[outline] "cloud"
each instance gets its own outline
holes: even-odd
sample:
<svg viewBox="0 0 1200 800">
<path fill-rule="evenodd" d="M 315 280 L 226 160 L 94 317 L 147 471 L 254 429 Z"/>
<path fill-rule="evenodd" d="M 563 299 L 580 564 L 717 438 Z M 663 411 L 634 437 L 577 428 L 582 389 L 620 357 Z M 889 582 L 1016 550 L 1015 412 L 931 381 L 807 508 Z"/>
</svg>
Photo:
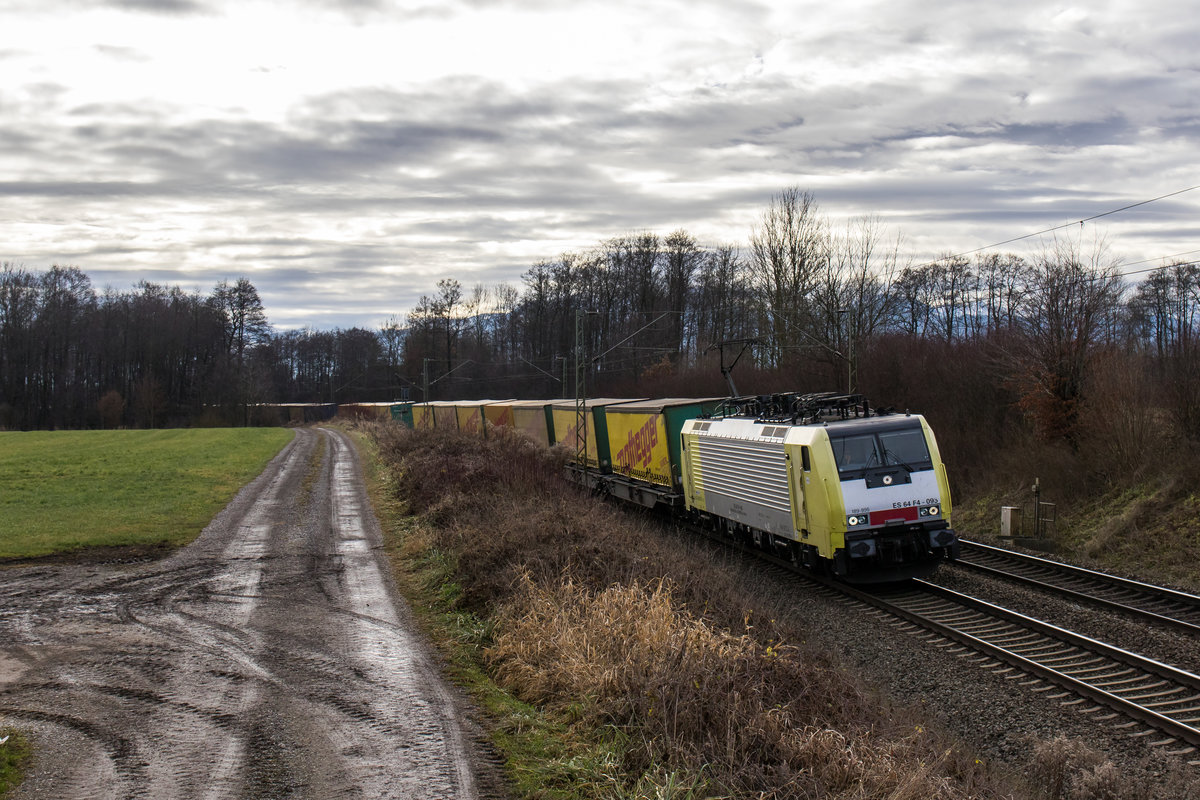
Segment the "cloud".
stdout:
<svg viewBox="0 0 1200 800">
<path fill-rule="evenodd" d="M 59 15 L 65 10 L 105 7 L 127 12 L 145 13 L 155 15 L 182 16 L 212 13 L 215 5 L 211 2 L 202 2 L 198 0 L 50 0 L 7 0 L 1 9 L 0 13 L 25 15 L 52 14 Z"/>
<path fill-rule="evenodd" d="M 971 248 L 1194 183 L 1199 60 L 1181 29 L 1130 23 L 1182 5 L 1134 11 L 1120 4 L 1050 18 L 1034 2 L 982 8 L 975 4 L 853 3 L 838 9 L 763 3 L 563 4 L 506 0 L 448 3 L 310 0 L 293 4 L 110 0 L 103 14 L 84 3 L 67 4 L 99 27 L 92 35 L 79 25 L 60 44 L 42 6 L 14 6 L 2 13 L 25 26 L 21 49 L 0 53 L 13 76 L 0 91 L 0 214 L 8 258 L 31 264 L 69 261 L 108 281 L 154 279 L 203 286 L 248 272 L 276 321 L 358 320 L 364 325 L 406 310 L 441 277 L 513 283 L 532 262 L 630 231 L 687 229 L 706 243 L 742 242 L 773 193 L 792 184 L 813 191 L 825 212 L 839 218 L 874 212 L 905 232 L 917 257 Z M 1131 256 L 1179 250 L 1195 238 L 1195 199 L 1183 198 L 1146 216 L 1108 220 Z"/>
<path fill-rule="evenodd" d="M 137 48 L 117 46 L 102 44 L 98 44 L 93 48 L 100 54 L 115 60 L 140 63 L 145 63 L 151 60 L 150 56 Z"/>
</svg>

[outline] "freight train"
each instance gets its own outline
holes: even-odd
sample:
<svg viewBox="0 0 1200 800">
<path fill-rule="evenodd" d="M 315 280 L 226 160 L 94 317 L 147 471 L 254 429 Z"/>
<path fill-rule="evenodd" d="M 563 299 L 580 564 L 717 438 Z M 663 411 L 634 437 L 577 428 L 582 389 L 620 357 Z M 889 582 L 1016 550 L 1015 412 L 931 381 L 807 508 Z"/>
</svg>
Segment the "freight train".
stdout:
<svg viewBox="0 0 1200 800">
<path fill-rule="evenodd" d="M 958 557 L 959 541 L 951 525 L 951 495 L 933 431 L 922 416 L 874 409 L 859 395 L 821 393 L 722 398 L 616 399 L 442 402 L 388 405 L 390 416 L 416 428 L 449 428 L 486 434 L 492 427 L 511 426 L 546 444 L 569 448 L 568 474 L 576 481 L 596 491 L 649 508 L 662 508 L 719 534 L 739 540 L 814 571 L 859 584 L 895 581 L 930 575 L 943 560 Z"/>
</svg>

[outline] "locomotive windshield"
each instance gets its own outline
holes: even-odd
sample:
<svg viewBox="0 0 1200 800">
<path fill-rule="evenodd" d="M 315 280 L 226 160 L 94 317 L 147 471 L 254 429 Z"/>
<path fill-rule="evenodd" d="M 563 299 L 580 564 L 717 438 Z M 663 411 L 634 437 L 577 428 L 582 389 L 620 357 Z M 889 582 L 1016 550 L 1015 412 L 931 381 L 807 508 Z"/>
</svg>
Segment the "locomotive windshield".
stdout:
<svg viewBox="0 0 1200 800">
<path fill-rule="evenodd" d="M 880 467 L 899 466 L 911 472 L 932 469 L 932 463 L 922 428 L 918 425 L 877 431 L 848 431 L 840 436 L 831 429 L 830 439 L 841 479 L 860 477 L 865 471 Z"/>
</svg>

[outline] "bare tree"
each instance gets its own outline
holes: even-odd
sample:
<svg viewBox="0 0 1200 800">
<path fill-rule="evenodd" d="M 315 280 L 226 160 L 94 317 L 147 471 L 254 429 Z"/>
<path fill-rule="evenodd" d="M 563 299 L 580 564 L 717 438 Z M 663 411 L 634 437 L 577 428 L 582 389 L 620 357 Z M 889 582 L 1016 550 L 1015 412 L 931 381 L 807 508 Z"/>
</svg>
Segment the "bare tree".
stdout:
<svg viewBox="0 0 1200 800">
<path fill-rule="evenodd" d="M 1027 281 L 1029 266 L 1022 257 L 1012 254 L 996 254 L 988 253 L 979 255 L 976 259 L 975 273 L 980 277 L 982 290 L 986 292 L 984 311 L 986 318 L 986 333 L 991 334 L 1010 329 L 1017 323 L 1018 315 L 1027 294 Z"/>
<path fill-rule="evenodd" d="M 7 262 L 0 264 L 0 427 L 29 427 L 37 424 L 33 419 L 34 400 L 30 388 L 30 380 L 33 370 L 35 337 L 33 331 L 40 300 L 37 276 L 20 265 Z"/>
<path fill-rule="evenodd" d="M 686 347 L 686 341 L 695 324 L 691 303 L 693 279 L 703 258 L 703 253 L 698 247 L 694 238 L 683 229 L 678 229 L 664 239 L 665 255 L 665 282 L 667 310 L 675 312 L 669 319 L 669 329 L 667 345 L 675 350 L 673 359 L 681 359 Z"/>
<path fill-rule="evenodd" d="M 1166 390 L 1169 406 L 1181 431 L 1192 440 L 1200 439 L 1200 266 L 1193 263 L 1176 263 L 1155 271 L 1139 285 L 1127 308 L 1135 339 L 1147 347 Z"/>
<path fill-rule="evenodd" d="M 448 371 L 453 367 L 460 322 L 457 312 L 457 308 L 462 299 L 462 286 L 455 278 L 443 278 L 437 282 L 439 293 L 434 303 L 434 312 L 441 321 L 444 334 L 444 353 L 445 367 Z"/>
<path fill-rule="evenodd" d="M 848 364 L 853 373 L 853 352 L 860 352 L 891 315 L 894 297 L 890 289 L 897 270 L 899 257 L 899 236 L 890 248 L 882 243 L 883 225 L 879 217 L 858 217 L 848 221 L 843 232 L 830 238 L 830 258 L 827 268 L 820 272 L 813 306 L 812 337 L 825 345 L 817 350 L 819 355 L 831 364 Z"/>
<path fill-rule="evenodd" d="M 210 297 L 210 303 L 223 321 L 226 350 L 232 361 L 235 393 L 234 403 L 242 407 L 241 419 L 243 424 L 248 424 L 249 417 L 248 404 L 250 400 L 252 372 L 249 367 L 248 356 L 251 350 L 267 342 L 270 334 L 270 326 L 261 300 L 255 287 L 247 278 L 241 277 L 231 285 L 224 281 L 219 282 Z"/>
<path fill-rule="evenodd" d="M 697 349 L 702 352 L 711 345 L 728 340 L 753 337 L 757 332 L 753 324 L 752 301 L 745 262 L 736 246 L 724 245 L 709 250 L 702 262 L 696 280 Z"/>
<path fill-rule="evenodd" d="M 1034 418 L 1043 436 L 1048 439 L 1062 439 L 1075 447 L 1078 443 L 1080 407 L 1087 395 L 1089 378 L 1094 358 L 1116 314 L 1123 288 L 1116 263 L 1109 255 L 1103 240 L 1097 240 L 1086 252 L 1081 243 L 1057 237 L 1036 259 L 1030 275 L 1030 290 L 1013 352 L 1016 382 L 1021 388 L 1021 404 Z"/>
<path fill-rule="evenodd" d="M 826 222 L 820 214 L 812 194 L 793 187 L 782 191 L 773 198 L 750 236 L 750 275 L 764 313 L 770 341 L 768 352 L 772 363 L 778 365 L 785 347 L 799 337 L 793 332 L 810 328 L 812 311 L 811 302 L 818 274 L 828 266 L 830 255 Z"/>
</svg>

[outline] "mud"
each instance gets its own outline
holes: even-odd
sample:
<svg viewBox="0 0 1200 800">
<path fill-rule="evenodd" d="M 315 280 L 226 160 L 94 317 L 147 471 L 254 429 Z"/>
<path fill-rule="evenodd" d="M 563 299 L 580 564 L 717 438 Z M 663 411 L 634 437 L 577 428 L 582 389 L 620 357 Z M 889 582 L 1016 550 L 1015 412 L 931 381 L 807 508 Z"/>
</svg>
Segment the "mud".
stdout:
<svg viewBox="0 0 1200 800">
<path fill-rule="evenodd" d="M 194 544 L 161 560 L 134 564 L 47 563 L 0 569 L 0 722 L 29 730 L 37 751 L 35 764 L 15 798 L 475 798 L 497 794 L 496 778 L 477 740 L 478 732 L 453 691 L 443 683 L 435 660 L 415 636 L 405 605 L 397 599 L 380 548 L 378 524 L 366 498 L 351 441 L 338 431 L 305 429 L 205 530 Z"/>
</svg>

